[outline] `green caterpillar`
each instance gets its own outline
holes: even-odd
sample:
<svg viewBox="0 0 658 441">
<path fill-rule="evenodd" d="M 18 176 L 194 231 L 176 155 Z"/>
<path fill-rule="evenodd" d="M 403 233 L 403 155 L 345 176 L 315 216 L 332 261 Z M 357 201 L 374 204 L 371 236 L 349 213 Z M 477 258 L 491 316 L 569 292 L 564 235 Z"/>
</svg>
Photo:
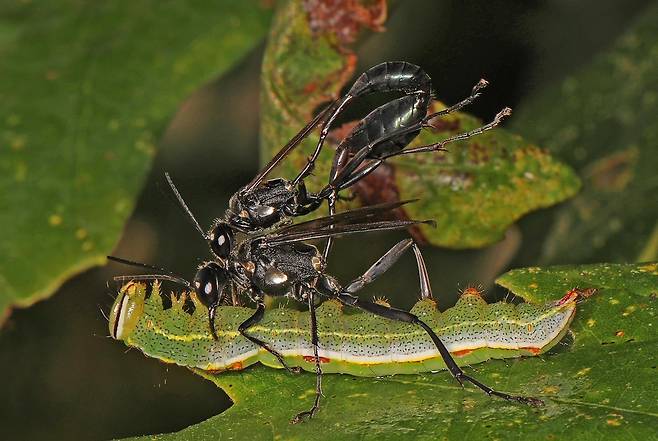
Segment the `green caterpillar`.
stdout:
<svg viewBox="0 0 658 441">
<path fill-rule="evenodd" d="M 160 283 L 156 281 L 149 285 L 142 282 L 128 282 L 121 288 L 112 308 L 109 323 L 110 336 L 155 358 L 187 367 L 211 371 L 239 370 L 258 362 L 270 367 L 281 368 L 281 364 L 269 353 L 241 336 L 237 328 L 253 311 L 247 308 L 230 306 L 219 307 L 216 312 L 216 329 L 219 340 L 214 340 L 209 331 L 204 307 L 193 294 L 171 295 L 172 307 L 164 310 L 160 294 Z M 422 299 L 410 310 L 428 324 L 442 340 L 460 366 L 483 362 L 491 358 L 498 359 L 537 355 L 548 351 L 564 336 L 575 314 L 579 291 L 571 290 L 560 300 L 538 305 L 523 303 L 516 305 L 503 302 L 487 304 L 476 289 L 466 289 L 455 306 L 441 313 L 432 299 Z M 327 301 L 317 308 L 319 351 L 323 373 L 341 373 L 367 377 L 400 374 L 410 374 L 446 369 L 445 365 L 432 341 L 424 330 L 414 325 L 389 320 L 367 313 L 345 313 L 337 302 Z M 268 311 L 263 321 L 249 330 L 250 334 L 266 342 L 283 356 L 289 366 L 315 372 L 314 358 L 310 335 L 309 313 L 280 308 Z M 193 302 L 195 308 L 193 314 L 183 309 L 187 298 Z"/>
</svg>

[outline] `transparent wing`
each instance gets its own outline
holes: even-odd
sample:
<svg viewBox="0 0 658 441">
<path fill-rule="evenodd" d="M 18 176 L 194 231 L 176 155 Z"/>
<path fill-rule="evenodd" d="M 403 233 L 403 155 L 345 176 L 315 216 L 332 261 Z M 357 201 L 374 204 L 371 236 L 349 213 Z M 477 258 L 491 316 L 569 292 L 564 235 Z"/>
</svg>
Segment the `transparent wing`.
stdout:
<svg viewBox="0 0 658 441">
<path fill-rule="evenodd" d="M 298 233 L 312 231 L 332 226 L 336 227 L 342 225 L 350 225 L 377 221 L 390 220 L 394 220 L 393 210 L 416 200 L 400 201 L 373 205 L 347 211 L 336 214 L 315 219 L 287 226 L 277 230 L 275 234 L 283 234 Z"/>
</svg>

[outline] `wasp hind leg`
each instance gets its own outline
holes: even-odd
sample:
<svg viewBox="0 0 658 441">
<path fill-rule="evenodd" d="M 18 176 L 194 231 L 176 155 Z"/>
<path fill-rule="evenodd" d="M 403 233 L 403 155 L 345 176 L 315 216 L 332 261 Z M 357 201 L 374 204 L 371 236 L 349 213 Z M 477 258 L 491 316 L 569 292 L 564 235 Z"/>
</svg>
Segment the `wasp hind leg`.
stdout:
<svg viewBox="0 0 658 441">
<path fill-rule="evenodd" d="M 544 404 L 542 400 L 530 397 L 512 395 L 497 391 L 468 375 L 459 367 L 446 347 L 431 327 L 414 314 L 400 309 L 386 306 L 370 301 L 361 299 L 354 295 L 352 295 L 377 278 L 393 265 L 409 247 L 413 248 L 418 265 L 420 280 L 421 298 L 431 298 L 430 284 L 423 258 L 416 244 L 409 240 L 405 240 L 394 246 L 362 275 L 353 281 L 344 288 L 336 291 L 330 296 L 338 300 L 345 305 L 355 307 L 367 312 L 389 319 L 413 324 L 421 327 L 431 338 L 452 376 L 462 385 L 467 382 L 472 384 L 490 396 L 495 396 L 510 401 L 514 401 L 533 406 L 540 406 Z"/>
<path fill-rule="evenodd" d="M 255 344 L 266 350 L 273 355 L 288 372 L 295 373 L 301 372 L 301 369 L 297 367 L 290 367 L 285 361 L 283 357 L 280 353 L 273 349 L 265 342 L 247 333 L 247 330 L 258 323 L 264 318 L 265 306 L 261 299 L 257 302 L 257 307 L 253 314 L 238 327 L 239 333 Z"/>
<path fill-rule="evenodd" d="M 320 358 L 318 352 L 318 334 L 315 299 L 315 290 L 308 290 L 308 305 L 310 314 L 311 334 L 311 341 L 313 346 L 316 378 L 316 383 L 314 404 L 308 411 L 300 412 L 291 420 L 291 424 L 296 424 L 302 422 L 306 418 L 313 418 L 319 409 L 320 400 L 323 395 L 322 390 L 322 369 L 320 363 Z"/>
</svg>

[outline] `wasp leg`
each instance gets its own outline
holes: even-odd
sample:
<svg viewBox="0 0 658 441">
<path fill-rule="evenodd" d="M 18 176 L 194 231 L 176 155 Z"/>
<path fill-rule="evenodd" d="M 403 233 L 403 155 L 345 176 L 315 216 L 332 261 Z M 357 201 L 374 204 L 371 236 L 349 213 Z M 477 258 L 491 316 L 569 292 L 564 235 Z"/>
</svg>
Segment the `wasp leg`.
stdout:
<svg viewBox="0 0 658 441">
<path fill-rule="evenodd" d="M 484 79 L 480 79 L 478 83 L 473 87 L 471 93 L 468 97 L 453 105 L 447 108 L 437 112 L 433 113 L 431 116 L 432 119 L 437 117 L 444 116 L 453 112 L 461 109 L 471 104 L 481 95 L 480 91 L 489 85 L 488 81 Z"/>
<path fill-rule="evenodd" d="M 496 396 L 509 401 L 514 401 L 533 406 L 543 406 L 543 401 L 537 398 L 511 395 L 497 391 L 464 373 L 454 360 L 451 354 L 432 328 L 415 315 L 407 311 L 360 299 L 353 294 L 375 279 L 389 268 L 412 243 L 406 243 L 402 241 L 391 249 L 361 276 L 352 282 L 343 289 L 335 290 L 331 297 L 335 298 L 345 305 L 355 307 L 367 312 L 389 319 L 419 325 L 431 338 L 452 376 L 463 386 L 464 382 L 469 382 L 483 391 L 490 396 Z M 421 296 L 427 296 L 431 295 L 429 279 L 419 249 L 413 248 L 418 262 L 422 262 L 419 266 Z"/>
<path fill-rule="evenodd" d="M 354 97 L 350 95 L 346 95 L 335 104 L 331 114 L 322 127 L 319 140 L 313 153 L 308 159 L 306 164 L 297 176 L 292 182 L 293 186 L 297 185 L 301 180 L 305 178 L 313 171 L 317 158 L 318 158 L 325 140 L 328 135 L 331 124 L 344 108 Z"/>
<path fill-rule="evenodd" d="M 492 129 L 499 125 L 505 117 L 511 115 L 511 108 L 505 108 L 497 114 L 491 122 L 470 131 L 453 136 L 440 142 L 405 150 L 395 153 L 389 155 L 382 159 L 394 156 L 427 152 L 431 152 L 440 150 L 444 150 L 445 145 L 458 141 L 462 141 Z"/>
<path fill-rule="evenodd" d="M 213 303 L 215 304 L 211 304 L 208 308 L 208 318 L 209 328 L 212 336 L 215 341 L 219 340 L 218 339 L 218 336 L 215 329 L 215 319 L 216 309 L 218 305 L 219 307 L 219 303 Z"/>
<path fill-rule="evenodd" d="M 334 101 L 321 112 L 294 136 L 270 161 L 252 180 L 251 182 L 241 189 L 241 191 L 246 193 L 251 192 L 260 184 L 267 175 L 273 169 L 295 148 L 300 144 L 325 117 L 336 105 L 336 101 Z"/>
<path fill-rule="evenodd" d="M 235 284 L 231 284 L 231 302 L 232 306 L 242 306 L 242 302 L 239 296 L 239 291 L 236 286 Z"/>
<path fill-rule="evenodd" d="M 418 133 L 423 127 L 431 127 L 430 121 L 458 110 L 470 104 L 480 96 L 480 91 L 489 84 L 482 78 L 472 89 L 471 93 L 468 97 L 445 109 L 417 119 L 419 108 L 426 113 L 430 101 L 424 101 L 421 93 L 412 103 L 411 96 L 403 97 L 381 106 L 363 119 L 348 137 L 338 147 L 333 161 L 328 185 L 321 193 L 328 199 L 329 215 L 335 214 L 336 193 L 345 188 L 364 178 L 378 167 L 386 158 L 400 154 L 405 154 L 404 148 Z M 328 238 L 323 251 L 323 257 L 327 260 L 334 238 Z M 367 139 L 370 132 L 383 134 L 380 138 L 368 143 Z M 431 149 L 422 151 L 442 151 L 444 145 L 455 140 L 448 140 L 441 145 L 436 145 Z M 404 121 L 399 120 L 399 114 L 407 115 L 408 120 Z M 363 167 L 359 168 L 366 159 L 372 159 Z M 357 150 L 359 144 L 364 146 Z M 472 133 L 468 136 L 473 136 L 477 133 Z M 389 114 L 396 117 L 391 119 Z M 388 112 L 392 109 L 397 111 Z M 456 140 L 465 139 L 461 137 Z"/>
<path fill-rule="evenodd" d="M 300 181 L 297 187 L 298 194 L 297 199 L 298 204 L 296 208 L 289 214 L 293 216 L 302 216 L 310 213 L 315 210 L 323 203 L 324 199 L 315 194 L 309 193 L 304 183 L 304 181 Z"/>
<path fill-rule="evenodd" d="M 310 313 L 311 335 L 311 340 L 314 352 L 314 356 L 316 376 L 316 383 L 315 398 L 313 406 L 307 411 L 302 412 L 298 414 L 291 420 L 291 424 L 296 424 L 303 421 L 306 418 L 311 418 L 318 412 L 321 396 L 323 395 L 322 390 L 322 369 L 320 363 L 320 358 L 318 352 L 318 334 L 315 299 L 315 291 L 312 290 L 307 291 L 308 299 L 308 305 Z"/>
<path fill-rule="evenodd" d="M 294 367 L 290 367 L 285 361 L 282 355 L 273 349 L 269 347 L 269 345 L 261 340 L 248 334 L 247 330 L 258 323 L 264 318 L 265 306 L 261 299 L 257 303 L 257 307 L 253 314 L 238 327 L 239 333 L 255 344 L 270 352 L 274 356 L 275 356 L 282 366 L 288 371 L 292 373 L 299 373 L 301 369 Z"/>
<path fill-rule="evenodd" d="M 429 277 L 425 263 L 424 259 L 417 244 L 413 242 L 412 248 L 416 259 L 419 276 L 420 292 L 420 299 L 433 299 Z"/>
</svg>

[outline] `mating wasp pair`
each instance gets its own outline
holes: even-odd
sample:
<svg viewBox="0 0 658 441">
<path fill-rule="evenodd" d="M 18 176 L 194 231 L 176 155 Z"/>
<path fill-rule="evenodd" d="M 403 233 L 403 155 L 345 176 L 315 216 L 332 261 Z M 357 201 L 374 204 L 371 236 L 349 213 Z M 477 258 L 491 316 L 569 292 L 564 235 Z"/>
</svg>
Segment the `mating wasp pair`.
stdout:
<svg viewBox="0 0 658 441">
<path fill-rule="evenodd" d="M 405 201 L 368 206 L 336 214 L 335 206 L 339 191 L 347 189 L 374 171 L 388 158 L 417 153 L 443 151 L 448 143 L 469 138 L 497 126 L 511 111 L 507 108 L 498 113 L 493 121 L 474 130 L 456 135 L 440 142 L 412 148 L 408 147 L 423 128 L 432 128 L 432 121 L 464 107 L 476 99 L 488 82 L 480 80 L 467 98 L 439 112 L 428 113 L 432 98 L 431 79 L 420 67 L 404 62 L 387 62 L 372 67 L 360 76 L 345 95 L 332 102 L 287 143 L 251 181 L 232 196 L 224 216 L 215 222 L 207 232 L 202 228 L 167 173 L 166 178 L 179 203 L 202 236 L 208 243 L 214 259 L 200 265 L 191 283 L 160 268 L 110 256 L 115 261 L 156 270 L 157 274 L 115 277 L 116 280 L 167 280 L 186 286 L 207 307 L 210 331 L 215 339 L 215 310 L 222 303 L 230 300 L 235 304 L 243 294 L 256 304 L 256 310 L 237 329 L 243 336 L 271 353 L 290 371 L 283 357 L 262 341 L 248 333 L 249 328 L 260 322 L 265 314 L 265 296 L 284 296 L 308 304 L 311 318 L 311 337 L 314 348 L 317 378 L 315 403 L 311 409 L 296 416 L 294 422 L 313 416 L 318 408 L 321 392 L 321 377 L 315 309 L 318 298 L 335 299 L 344 304 L 390 319 L 416 324 L 428 333 L 453 376 L 461 383 L 470 382 L 490 395 L 532 404 L 539 403 L 536 399 L 508 395 L 494 390 L 465 374 L 457 365 L 443 343 L 427 324 L 411 313 L 357 297 L 356 293 L 387 270 L 411 247 L 415 255 L 419 272 L 421 298 L 432 297 L 427 270 L 418 246 L 409 239 L 397 243 L 363 274 L 344 286 L 326 272 L 326 264 L 334 237 L 349 234 L 398 229 L 433 221 L 391 220 L 391 211 L 409 202 Z M 314 193 L 307 190 L 303 182 L 312 172 L 332 124 L 351 101 L 362 96 L 382 92 L 397 92 L 403 95 L 380 106 L 364 117 L 338 145 L 325 187 Z M 320 130 L 319 140 L 307 163 L 293 179 L 278 178 L 265 180 L 267 175 L 318 126 Z M 326 200 L 330 215 L 301 223 L 291 223 L 295 218 L 316 211 Z M 308 241 L 327 240 L 322 251 Z"/>
</svg>

